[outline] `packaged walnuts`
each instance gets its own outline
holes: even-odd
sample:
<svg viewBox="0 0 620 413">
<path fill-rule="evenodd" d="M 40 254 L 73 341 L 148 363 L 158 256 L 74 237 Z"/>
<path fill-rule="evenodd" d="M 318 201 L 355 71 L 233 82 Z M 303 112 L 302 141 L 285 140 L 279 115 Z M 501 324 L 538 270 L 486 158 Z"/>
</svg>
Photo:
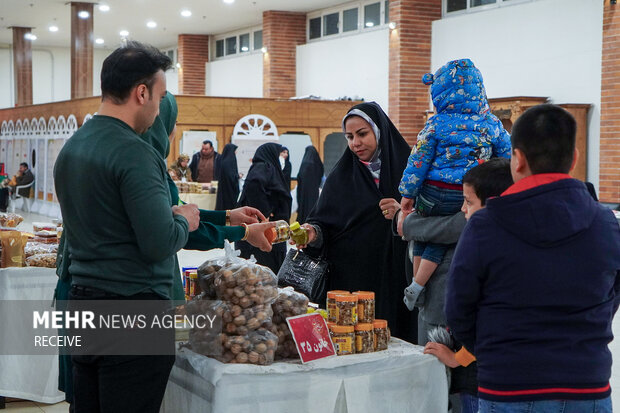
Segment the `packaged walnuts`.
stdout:
<svg viewBox="0 0 620 413">
<path fill-rule="evenodd" d="M 276 352 L 276 359 L 298 358 L 299 357 L 292 334 L 286 321 L 287 317 L 297 316 L 307 313 L 309 299 L 303 294 L 294 291 L 292 287 L 278 289 L 278 296 L 271 306 L 273 310 L 273 320 L 272 318 L 273 327 L 272 331 L 278 336 L 278 346 Z"/>
</svg>

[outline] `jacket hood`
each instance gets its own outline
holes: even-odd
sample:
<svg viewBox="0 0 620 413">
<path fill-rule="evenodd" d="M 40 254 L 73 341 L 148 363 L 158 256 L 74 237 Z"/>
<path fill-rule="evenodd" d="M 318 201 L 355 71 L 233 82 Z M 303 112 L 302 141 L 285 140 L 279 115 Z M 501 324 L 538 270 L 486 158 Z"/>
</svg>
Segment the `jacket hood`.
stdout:
<svg viewBox="0 0 620 413">
<path fill-rule="evenodd" d="M 481 73 L 470 59 L 461 59 L 448 62 L 438 70 L 434 75 L 429 73 L 425 74 L 422 79 L 423 83 L 432 86 L 430 90 L 432 98 L 437 114 L 446 113 L 481 114 L 487 112 L 489 109 L 486 92 Z"/>
<path fill-rule="evenodd" d="M 600 206 L 590 195 L 584 183 L 575 179 L 564 179 L 513 194 L 487 200 L 487 207 L 479 212 L 485 212 L 501 227 L 526 243 L 544 248 L 554 247 L 570 241 L 590 227 L 600 210 Z"/>
</svg>

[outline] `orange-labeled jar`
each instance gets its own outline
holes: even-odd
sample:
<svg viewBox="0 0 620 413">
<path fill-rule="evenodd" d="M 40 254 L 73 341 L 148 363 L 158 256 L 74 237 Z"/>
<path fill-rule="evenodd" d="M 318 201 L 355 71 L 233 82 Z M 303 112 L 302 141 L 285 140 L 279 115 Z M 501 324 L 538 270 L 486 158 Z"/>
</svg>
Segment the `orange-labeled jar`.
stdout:
<svg viewBox="0 0 620 413">
<path fill-rule="evenodd" d="M 375 318 L 375 293 L 370 291 L 358 291 L 353 293 L 358 296 L 358 307 L 357 309 L 358 323 L 372 323 Z"/>
<path fill-rule="evenodd" d="M 336 299 L 335 299 L 337 295 L 345 294 L 349 294 L 349 291 L 339 290 L 335 290 L 327 292 L 327 300 L 326 304 L 328 316 L 327 321 L 335 323 L 337 320 L 337 316 Z"/>
<path fill-rule="evenodd" d="M 332 325 L 330 329 L 332 339 L 337 355 L 346 355 L 355 353 L 355 332 L 353 326 L 348 326 Z"/>
<path fill-rule="evenodd" d="M 356 353 L 368 353 L 374 351 L 374 338 L 373 323 L 360 323 L 355 326 L 356 349 Z"/>
<path fill-rule="evenodd" d="M 337 320 L 337 324 L 343 326 L 355 326 L 357 323 L 357 309 L 358 297 L 353 294 L 343 294 L 336 296 Z"/>
<path fill-rule="evenodd" d="M 386 320 L 376 319 L 373 324 L 374 334 L 374 351 L 380 351 L 388 349 L 388 344 L 390 337 L 388 328 L 388 324 Z"/>
</svg>

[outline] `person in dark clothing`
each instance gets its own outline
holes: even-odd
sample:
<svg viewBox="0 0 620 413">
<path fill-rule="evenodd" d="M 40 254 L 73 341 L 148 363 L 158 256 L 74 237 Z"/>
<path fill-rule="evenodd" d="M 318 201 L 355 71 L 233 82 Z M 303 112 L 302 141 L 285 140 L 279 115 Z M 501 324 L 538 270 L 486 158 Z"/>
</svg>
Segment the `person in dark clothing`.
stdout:
<svg viewBox="0 0 620 413">
<path fill-rule="evenodd" d="M 485 207 L 472 215 L 457 245 L 450 272 L 446 295 L 446 314 L 448 323 L 456 339 L 475 355 L 478 361 L 478 391 L 480 412 L 512 412 L 524 410 L 552 412 L 570 411 L 611 412 L 610 384 L 612 358 L 607 344 L 613 339 L 612 319 L 620 303 L 620 229 L 612 211 L 592 199 L 584 184 L 568 175 L 579 155 L 575 149 L 576 122 L 568 112 L 556 105 L 546 104 L 530 108 L 519 117 L 512 129 L 511 171 L 515 183 L 499 197 L 489 199 Z"/>
<path fill-rule="evenodd" d="M 238 146 L 230 143 L 225 146 L 223 151 L 218 160 L 217 177 L 218 184 L 215 210 L 221 210 L 232 209 L 236 206 L 240 191 L 239 188 L 239 174 L 237 165 L 237 161 L 235 153 Z"/>
<path fill-rule="evenodd" d="M 288 222 L 290 218 L 292 201 L 289 189 L 286 186 L 286 181 L 279 162 L 279 155 L 282 150 L 281 145 L 274 143 L 267 143 L 258 147 L 252 160 L 239 201 L 239 206 L 250 206 L 258 209 L 271 221 L 283 220 Z M 259 264 L 269 267 L 277 274 L 286 256 L 286 243 L 274 244 L 271 252 L 267 253 L 259 250 L 246 242 L 238 242 L 238 247 L 241 252 L 241 257 L 248 258 L 253 254 Z"/>
<path fill-rule="evenodd" d="M 30 184 L 34 181 L 34 177 L 27 163 L 24 162 L 20 164 L 18 172 L 10 181 L 6 180 L 2 183 L 8 186 L 0 191 L 0 208 L 4 213 L 8 206 L 9 196 L 15 199 L 15 191 L 17 186 L 22 186 Z M 32 187 L 18 189 L 18 196 L 29 199 Z"/>
<path fill-rule="evenodd" d="M 322 255 L 329 263 L 328 290 L 374 291 L 376 299 L 376 318 L 387 319 L 393 335 L 412 342 L 416 342 L 414 318 L 402 302 L 402 292 L 406 286 L 405 265 L 406 243 L 392 232 L 392 219 L 399 205 L 400 197 L 398 186 L 411 149 L 388 117 L 376 102 L 367 102 L 352 107 L 343 119 L 343 127 L 348 147 L 326 180 L 319 200 L 303 226 L 308 230 L 310 242 L 306 251 L 312 255 Z"/>
<path fill-rule="evenodd" d="M 210 140 L 205 140 L 202 145 L 201 150 L 193 155 L 189 166 L 191 173 L 191 177 L 193 182 L 209 183 L 213 180 L 216 173 L 219 155 L 214 149 L 213 144 Z"/>
<path fill-rule="evenodd" d="M 298 207 L 297 212 L 297 221 L 301 222 L 305 222 L 310 212 L 315 205 L 319 197 L 319 190 L 324 173 L 324 167 L 317 150 L 311 145 L 306 148 L 297 176 L 297 186 L 296 190 Z"/>
<path fill-rule="evenodd" d="M 290 190 L 291 185 L 292 165 L 289 158 L 289 152 L 287 148 L 283 146 L 280 155 L 280 161 L 285 179 L 287 186 Z"/>
</svg>

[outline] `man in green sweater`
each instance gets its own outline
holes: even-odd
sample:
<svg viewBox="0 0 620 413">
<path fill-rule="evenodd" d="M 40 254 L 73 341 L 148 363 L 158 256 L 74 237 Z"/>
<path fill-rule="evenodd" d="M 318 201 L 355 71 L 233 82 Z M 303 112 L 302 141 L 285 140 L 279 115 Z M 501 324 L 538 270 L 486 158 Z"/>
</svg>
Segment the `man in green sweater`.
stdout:
<svg viewBox="0 0 620 413">
<path fill-rule="evenodd" d="M 189 233 L 198 227 L 200 219 L 199 209 L 193 204 L 171 207 L 171 200 L 166 181 L 166 166 L 158 153 L 139 136 L 150 127 L 159 111 L 159 103 L 166 93 L 165 71 L 171 67 L 170 59 L 154 48 L 131 41 L 127 46 L 116 50 L 104 61 L 101 73 L 102 102 L 97 114 L 69 139 L 59 154 L 54 171 L 55 184 L 68 239 L 72 285 L 68 300 L 169 300 L 172 283 L 171 270 L 174 265 L 174 254 L 186 244 Z M 113 411 L 158 412 L 175 356 L 72 356 L 74 368 L 75 412 Z"/>
</svg>

